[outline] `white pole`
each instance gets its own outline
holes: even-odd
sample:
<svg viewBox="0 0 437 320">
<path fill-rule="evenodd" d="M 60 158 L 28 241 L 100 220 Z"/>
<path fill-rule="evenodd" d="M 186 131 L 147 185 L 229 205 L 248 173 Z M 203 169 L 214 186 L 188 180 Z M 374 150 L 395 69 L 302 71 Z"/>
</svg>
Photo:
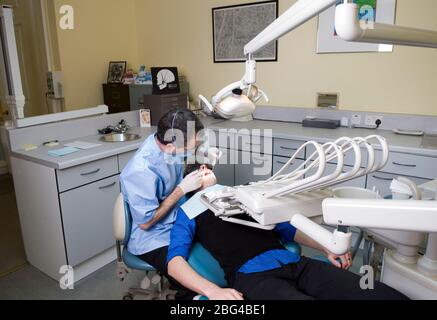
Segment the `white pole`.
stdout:
<svg viewBox="0 0 437 320">
<path fill-rule="evenodd" d="M 271 42 L 281 37 L 287 33 L 298 27 L 336 3 L 336 0 L 299 0 L 277 19 L 245 46 L 244 51 L 245 55 L 253 54 Z"/>
</svg>

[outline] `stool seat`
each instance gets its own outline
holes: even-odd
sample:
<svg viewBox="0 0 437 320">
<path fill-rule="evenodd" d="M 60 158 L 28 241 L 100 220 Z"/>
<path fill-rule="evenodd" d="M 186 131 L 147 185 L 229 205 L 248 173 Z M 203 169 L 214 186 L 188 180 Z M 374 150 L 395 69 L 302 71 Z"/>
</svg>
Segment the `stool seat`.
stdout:
<svg viewBox="0 0 437 320">
<path fill-rule="evenodd" d="M 122 256 L 123 256 L 123 260 L 127 267 L 131 268 L 132 269 L 146 271 L 154 271 L 155 269 L 150 265 L 145 262 L 136 256 L 130 253 L 127 249 L 128 248 L 124 248 Z"/>
</svg>

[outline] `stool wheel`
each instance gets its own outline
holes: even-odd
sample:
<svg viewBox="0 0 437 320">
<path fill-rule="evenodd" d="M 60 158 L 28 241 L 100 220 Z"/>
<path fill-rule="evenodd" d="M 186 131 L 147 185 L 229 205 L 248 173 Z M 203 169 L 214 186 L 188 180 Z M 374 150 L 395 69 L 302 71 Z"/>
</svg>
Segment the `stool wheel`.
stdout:
<svg viewBox="0 0 437 320">
<path fill-rule="evenodd" d="M 122 299 L 124 302 L 125 300 L 130 301 L 134 300 L 134 296 L 130 293 L 125 293 Z"/>
</svg>

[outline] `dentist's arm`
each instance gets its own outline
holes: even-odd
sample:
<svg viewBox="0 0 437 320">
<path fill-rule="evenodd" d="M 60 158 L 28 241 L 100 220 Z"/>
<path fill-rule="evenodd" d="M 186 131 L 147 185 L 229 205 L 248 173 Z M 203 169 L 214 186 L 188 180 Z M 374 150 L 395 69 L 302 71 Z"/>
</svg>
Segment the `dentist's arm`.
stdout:
<svg viewBox="0 0 437 320">
<path fill-rule="evenodd" d="M 243 300 L 243 295 L 239 292 L 233 289 L 224 289 L 219 287 L 213 283 L 202 277 L 193 270 L 183 257 L 177 256 L 170 261 L 168 265 L 168 274 L 186 288 L 191 290 L 201 295 L 208 297 L 209 300 Z"/>
<path fill-rule="evenodd" d="M 141 229 L 146 231 L 167 216 L 170 212 L 184 195 L 200 188 L 202 183 L 202 177 L 196 171 L 191 174 L 186 176 L 180 184 L 175 189 L 160 205 L 157 209 L 152 219 L 147 222 L 147 223 L 140 225 Z"/>
<path fill-rule="evenodd" d="M 184 195 L 184 193 L 178 186 L 160 205 L 156 210 L 154 215 L 153 218 L 146 223 L 139 225 L 141 229 L 146 231 L 149 229 L 168 215 L 178 202 Z"/>
</svg>

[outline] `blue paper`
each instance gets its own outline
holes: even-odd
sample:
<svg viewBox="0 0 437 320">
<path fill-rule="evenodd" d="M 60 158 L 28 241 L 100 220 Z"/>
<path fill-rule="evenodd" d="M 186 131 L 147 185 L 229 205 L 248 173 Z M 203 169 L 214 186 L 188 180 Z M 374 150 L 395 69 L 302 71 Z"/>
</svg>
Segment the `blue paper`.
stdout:
<svg viewBox="0 0 437 320">
<path fill-rule="evenodd" d="M 213 191 L 217 191 L 221 190 L 225 188 L 225 186 L 219 185 L 215 185 L 208 188 L 197 193 L 193 196 L 181 206 L 181 208 L 185 213 L 190 220 L 194 219 L 195 218 L 199 215 L 209 209 L 202 203 L 201 202 L 200 197 L 205 193 L 207 193 Z"/>
<path fill-rule="evenodd" d="M 68 155 L 76 152 L 80 150 L 79 149 L 72 147 L 65 147 L 65 148 L 53 150 L 48 151 L 48 154 L 51 156 L 60 157 Z"/>
</svg>

